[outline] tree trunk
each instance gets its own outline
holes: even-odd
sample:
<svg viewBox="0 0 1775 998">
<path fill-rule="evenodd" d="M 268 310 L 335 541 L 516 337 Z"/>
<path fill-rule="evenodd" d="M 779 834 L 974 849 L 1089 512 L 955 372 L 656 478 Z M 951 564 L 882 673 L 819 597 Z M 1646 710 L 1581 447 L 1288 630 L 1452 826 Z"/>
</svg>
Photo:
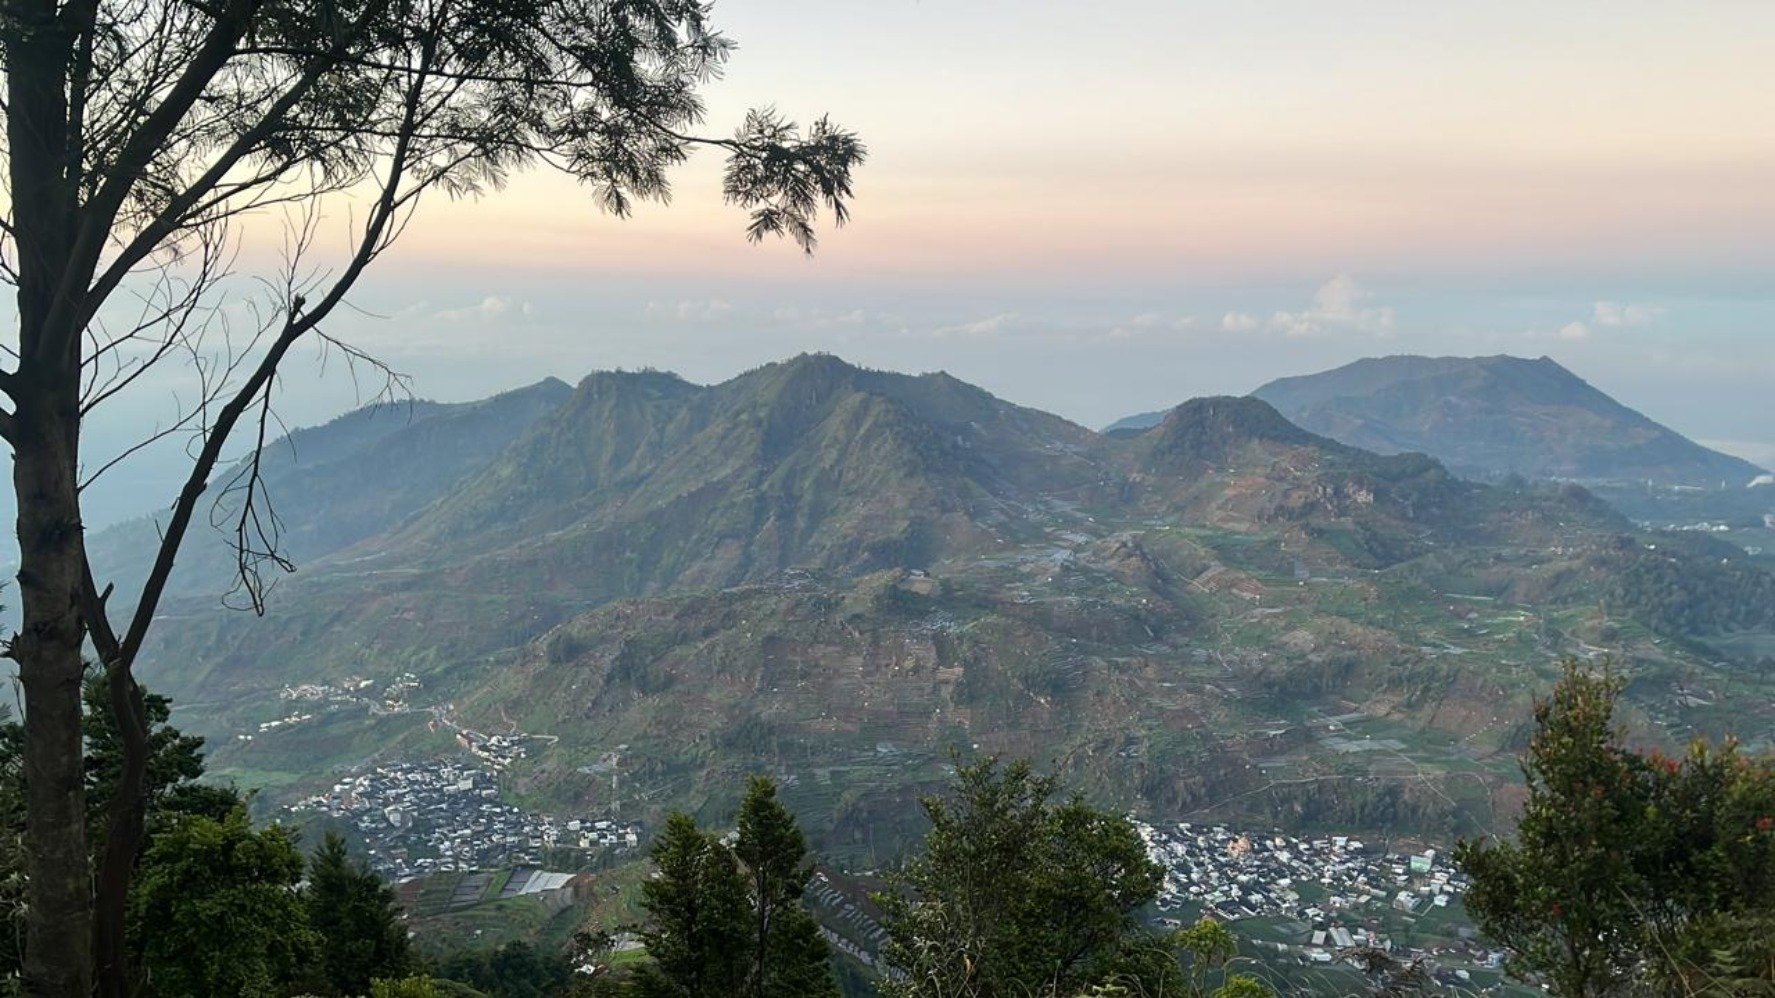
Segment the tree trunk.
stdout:
<svg viewBox="0 0 1775 998">
<path fill-rule="evenodd" d="M 71 297 L 87 286 L 70 268 L 79 219 L 67 89 L 74 34 L 53 0 L 10 0 L 3 26 L 6 57 L 8 163 L 17 277 L 19 361 L 6 389 L 15 404 L 9 432 L 13 445 L 22 628 L 10 647 L 24 692 L 26 935 L 24 990 L 31 996 L 89 998 L 91 981 L 91 875 L 86 833 L 81 710 L 84 558 L 78 490 L 80 338 Z"/>
<path fill-rule="evenodd" d="M 144 835 L 146 767 L 149 748 L 145 705 L 142 691 L 124 664 L 107 663 L 109 694 L 123 744 L 123 768 L 115 796 L 110 800 L 104 849 L 97 886 L 95 909 L 95 948 L 98 994 L 104 998 L 130 998 L 136 987 L 126 943 L 127 905 L 130 881 Z"/>
<path fill-rule="evenodd" d="M 14 484 L 18 500 L 19 586 L 23 625 L 12 646 L 25 701 L 23 752 L 28 816 L 25 836 L 27 889 L 25 984 L 29 995 L 84 998 L 91 993 L 91 878 L 86 832 L 82 730 L 83 627 L 80 603 L 84 574 L 84 557 L 76 482 L 78 401 L 72 378 L 66 387 L 27 377 L 18 392 L 15 427 Z"/>
</svg>

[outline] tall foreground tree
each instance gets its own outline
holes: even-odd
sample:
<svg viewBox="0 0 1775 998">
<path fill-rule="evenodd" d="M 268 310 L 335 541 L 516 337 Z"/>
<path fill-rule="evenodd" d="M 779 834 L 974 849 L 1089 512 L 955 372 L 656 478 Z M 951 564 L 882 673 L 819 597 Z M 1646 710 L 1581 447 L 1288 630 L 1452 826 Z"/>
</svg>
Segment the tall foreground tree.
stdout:
<svg viewBox="0 0 1775 998">
<path fill-rule="evenodd" d="M 308 882 L 304 897 L 307 925 L 319 937 L 318 974 L 331 995 L 362 995 L 370 989 L 374 980 L 399 978 L 412 968 L 406 928 L 398 922 L 394 892 L 365 863 L 351 861 L 344 839 L 329 831 L 310 859 Z"/>
<path fill-rule="evenodd" d="M 1148 858 L 1144 843 L 1127 819 L 1092 808 L 1078 799 L 1054 801 L 1059 786 L 1053 777 L 1035 773 L 1025 760 L 1000 766 L 994 758 L 959 768 L 951 793 L 920 800 L 931 826 L 922 850 L 901 873 L 899 889 L 879 896 L 889 938 L 883 957 L 896 972 L 883 991 L 899 998 L 1020 998 L 1074 995 L 1095 987 L 1131 986 L 1147 994 L 1173 993 L 1183 976 L 1172 952 L 1140 929 L 1135 912 L 1158 896 L 1163 871 Z"/>
<path fill-rule="evenodd" d="M 739 994 L 756 998 L 838 998 L 828 948 L 803 900 L 812 872 L 804 837 L 769 778 L 753 776 L 741 806 L 736 837 L 731 848 L 683 814 L 673 814 L 650 852 L 658 874 L 643 886 L 643 905 L 650 916 L 642 933 L 651 961 L 640 969 L 635 982 L 638 993 L 651 998 L 730 998 Z"/>
<path fill-rule="evenodd" d="M 752 776 L 740 809 L 734 854 L 743 866 L 750 894 L 751 914 L 747 935 L 750 952 L 746 993 L 759 998 L 837 998 L 838 990 L 829 965 L 829 948 L 819 933 L 817 924 L 804 905 L 804 896 L 813 871 L 804 836 L 791 813 L 778 798 L 776 783 L 765 776 Z"/>
<path fill-rule="evenodd" d="M 747 911 L 745 881 L 732 851 L 685 814 L 673 813 L 649 852 L 658 874 L 642 885 L 642 904 L 649 917 L 641 934 L 651 961 L 640 969 L 637 981 L 639 993 L 650 998 L 721 998 L 740 992 L 748 957 L 746 938 Z"/>
<path fill-rule="evenodd" d="M 538 165 L 576 176 L 608 210 L 624 215 L 635 198 L 665 198 L 668 170 L 701 144 L 726 152 L 725 197 L 750 212 L 747 236 L 786 235 L 811 252 L 819 210 L 843 222 L 862 145 L 823 117 L 804 130 L 769 110 L 752 112 L 730 137 L 700 138 L 701 86 L 718 73 L 732 46 L 711 26 L 705 0 L 0 0 L 8 200 L 0 233 L 0 274 L 16 287 L 17 337 L 0 369 L 0 437 L 13 449 L 22 626 L 7 642 L 25 693 L 27 989 L 35 995 L 86 996 L 96 971 L 103 994 L 124 994 L 126 896 L 141 833 L 147 744 L 142 696 L 131 674 L 177 554 L 228 443 L 241 426 L 263 443 L 278 369 L 298 343 L 316 340 L 365 360 L 322 328 L 369 266 L 389 248 L 428 191 L 469 197 L 496 189 L 516 170 Z M 162 544 L 139 598 L 114 621 L 84 552 L 80 492 L 111 455 L 83 461 L 82 423 L 159 364 L 188 362 L 197 400 L 169 429 L 190 434 L 191 468 L 167 515 Z M 107 674 L 125 755 L 95 879 L 89 863 L 81 757 L 81 653 L 89 638 Z M 260 564 L 282 565 L 254 461 L 224 486 L 246 594 L 261 609 Z M 221 312 L 230 260 L 253 229 L 239 224 L 247 215 L 287 209 L 287 270 L 264 278 L 250 308 Z M 328 216 L 351 219 L 346 251 L 321 265 L 307 256 Z"/>
<path fill-rule="evenodd" d="M 171 702 L 161 694 L 145 693 L 144 700 L 151 752 L 146 768 L 145 793 L 150 831 L 167 829 L 186 817 L 201 816 L 220 822 L 242 804 L 233 788 L 197 782 L 204 772 L 201 738 L 186 735 L 168 724 Z M 9 718 L 9 712 L 0 704 L 0 989 L 18 980 L 22 967 L 22 938 L 27 907 L 23 887 L 23 857 L 19 850 L 24 828 L 23 725 Z M 106 803 L 115 795 L 122 759 L 115 722 L 103 682 L 89 679 L 84 690 L 86 738 L 85 761 L 89 842 L 101 843 Z"/>
<path fill-rule="evenodd" d="M 1586 674 L 1569 662 L 1560 684 L 1535 710 L 1536 730 L 1522 763 L 1529 794 L 1514 842 L 1462 842 L 1454 855 L 1474 881 L 1464 903 L 1483 933 L 1510 952 L 1513 972 L 1544 981 L 1554 994 L 1573 998 L 1635 993 L 1734 995 L 1775 993 L 1775 757 L 1748 757 L 1732 741 L 1716 747 L 1697 740 L 1682 759 L 1631 749 L 1614 718 L 1622 686 L 1617 678 Z"/>
</svg>

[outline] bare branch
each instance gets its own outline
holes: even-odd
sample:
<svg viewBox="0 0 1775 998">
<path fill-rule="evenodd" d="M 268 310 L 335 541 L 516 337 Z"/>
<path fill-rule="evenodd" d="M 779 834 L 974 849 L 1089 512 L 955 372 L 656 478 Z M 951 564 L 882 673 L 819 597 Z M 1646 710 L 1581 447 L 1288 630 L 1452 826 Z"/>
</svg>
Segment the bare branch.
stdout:
<svg viewBox="0 0 1775 998">
<path fill-rule="evenodd" d="M 251 14 L 258 0 L 232 0 L 220 14 L 169 93 L 146 117 L 117 156 L 113 168 L 85 209 L 83 222 L 70 257 L 72 264 L 64 269 L 48 325 L 54 329 L 62 311 L 77 302 L 83 304 L 72 328 L 83 328 L 93 311 L 83 287 L 111 235 L 116 215 L 150 163 L 235 50 L 251 24 Z"/>
<path fill-rule="evenodd" d="M 237 590 L 246 592 L 254 613 L 263 613 L 269 589 L 260 572 L 260 566 L 268 562 L 285 573 L 294 571 L 295 565 L 278 553 L 281 523 L 263 486 L 262 461 L 272 416 L 269 383 L 261 398 L 257 423 L 257 437 L 246 466 L 228 489 L 242 494 L 234 525 L 234 544 L 237 562 Z"/>
<path fill-rule="evenodd" d="M 381 194 L 367 221 L 351 261 L 322 298 L 311 306 L 294 300 L 286 302 L 283 327 L 250 376 L 221 409 L 193 462 L 191 472 L 173 507 L 162 541 L 120 649 L 127 661 L 134 661 L 170 577 L 176 555 L 226 442 L 241 417 L 257 402 L 266 405 L 270 384 L 289 349 L 336 308 L 365 269 L 387 247 L 388 227 L 400 208 L 410 144 L 404 140 L 396 143 Z M 410 86 L 404 119 L 410 124 L 417 117 L 425 81 L 422 75 Z M 262 609 L 262 599 L 254 598 L 255 608 Z"/>
<path fill-rule="evenodd" d="M 164 209 L 131 240 L 82 297 L 80 320 L 88 320 L 103 300 L 114 290 L 131 270 L 178 230 L 194 209 L 204 202 L 229 173 L 283 123 L 289 112 L 302 101 L 345 51 L 345 45 L 382 12 L 383 4 L 368 3 L 351 30 L 337 42 L 333 51 L 314 58 L 302 73 L 256 122 L 216 157 L 208 169 L 167 204 Z M 224 64 L 246 28 L 243 23 L 227 37 L 230 51 L 219 54 L 220 60 L 209 69 L 211 75 Z M 109 194 L 112 200 L 99 200 L 99 207 L 111 206 L 112 218 L 128 190 L 127 183 Z M 252 0 L 233 0 L 229 10 L 250 4 Z M 201 86 L 184 104 L 186 111 L 201 93 Z M 158 111 L 175 107 L 170 96 Z M 137 135 L 149 135 L 149 126 L 145 123 Z M 207 38 L 205 52 L 213 58 L 219 57 L 210 51 Z M 223 37 L 219 30 L 223 20 L 218 20 L 217 42 Z M 118 159 L 127 164 L 128 149 Z M 198 69 L 196 60 L 190 69 Z"/>
</svg>

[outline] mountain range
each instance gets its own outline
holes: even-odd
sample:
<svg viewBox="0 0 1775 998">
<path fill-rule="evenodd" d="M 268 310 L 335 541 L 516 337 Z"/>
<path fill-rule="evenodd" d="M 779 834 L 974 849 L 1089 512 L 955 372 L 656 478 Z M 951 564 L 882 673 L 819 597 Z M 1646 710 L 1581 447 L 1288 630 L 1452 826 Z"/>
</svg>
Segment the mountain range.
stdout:
<svg viewBox="0 0 1775 998">
<path fill-rule="evenodd" d="M 1458 474 L 1484 479 L 1511 475 L 1597 484 L 1650 482 L 1667 486 L 1741 488 L 1763 472 L 1751 463 L 1701 446 L 1623 405 L 1548 358 L 1393 356 L 1360 360 L 1330 371 L 1269 382 L 1252 392 L 1297 425 L 1343 443 L 1381 453 L 1420 452 L 1437 458 Z M 1164 414 L 1147 413 L 1120 420 L 1105 432 L 1124 434 L 1154 426 Z"/>
<path fill-rule="evenodd" d="M 942 778 L 952 750 L 1029 755 L 1054 765 L 1104 801 L 1145 811 L 1441 834 L 1487 829 L 1509 802 L 1529 702 L 1565 654 L 1613 658 L 1632 679 L 1636 722 L 1653 732 L 1773 731 L 1763 660 L 1775 657 L 1775 576 L 1742 549 L 1719 539 L 1646 533 L 1580 486 L 1469 482 L 1423 454 L 1379 454 L 1304 430 L 1260 397 L 1193 399 L 1141 433 L 1099 434 L 945 376 L 868 371 L 819 354 L 768 365 L 708 387 L 660 372 L 594 373 L 572 388 L 550 381 L 475 404 L 359 413 L 291 437 L 267 472 L 299 570 L 274 592 L 265 618 L 219 608 L 231 565 L 224 534 L 197 538 L 146 650 L 145 680 L 180 703 L 179 723 L 210 737 L 217 770 L 283 794 L 377 759 L 451 751 L 455 728 L 528 736 L 531 751 L 505 778 L 522 799 L 656 818 L 666 807 L 717 807 L 742 772 L 776 771 L 824 850 L 879 855 L 911 828 L 910 795 Z M 154 524 L 140 521 L 96 534 L 90 545 L 105 579 L 137 579 Z M 387 710 L 343 697 L 293 711 L 291 687 L 383 687 L 412 677 L 411 710 Z"/>
</svg>

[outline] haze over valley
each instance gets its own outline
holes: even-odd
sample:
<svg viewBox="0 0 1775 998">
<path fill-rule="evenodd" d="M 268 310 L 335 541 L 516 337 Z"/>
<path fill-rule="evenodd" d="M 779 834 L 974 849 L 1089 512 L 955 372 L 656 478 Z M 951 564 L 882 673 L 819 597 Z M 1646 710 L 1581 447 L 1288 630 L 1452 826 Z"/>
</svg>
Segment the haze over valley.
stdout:
<svg viewBox="0 0 1775 998">
<path fill-rule="evenodd" d="M 0 995 L 124 998 L 1421 998 L 1736 998 L 1775 990 L 1775 59 L 1775 5 L 1651 0 L 1463 5 L 1311 0 L 1226 5 L 1122 0 L 1078 10 L 1000 0 L 826 4 L 760 0 L 0 0 L 5 186 L 0 198 L 0 431 L 12 488 L 0 492 L 0 658 L 16 694 L 0 719 Z"/>
</svg>

